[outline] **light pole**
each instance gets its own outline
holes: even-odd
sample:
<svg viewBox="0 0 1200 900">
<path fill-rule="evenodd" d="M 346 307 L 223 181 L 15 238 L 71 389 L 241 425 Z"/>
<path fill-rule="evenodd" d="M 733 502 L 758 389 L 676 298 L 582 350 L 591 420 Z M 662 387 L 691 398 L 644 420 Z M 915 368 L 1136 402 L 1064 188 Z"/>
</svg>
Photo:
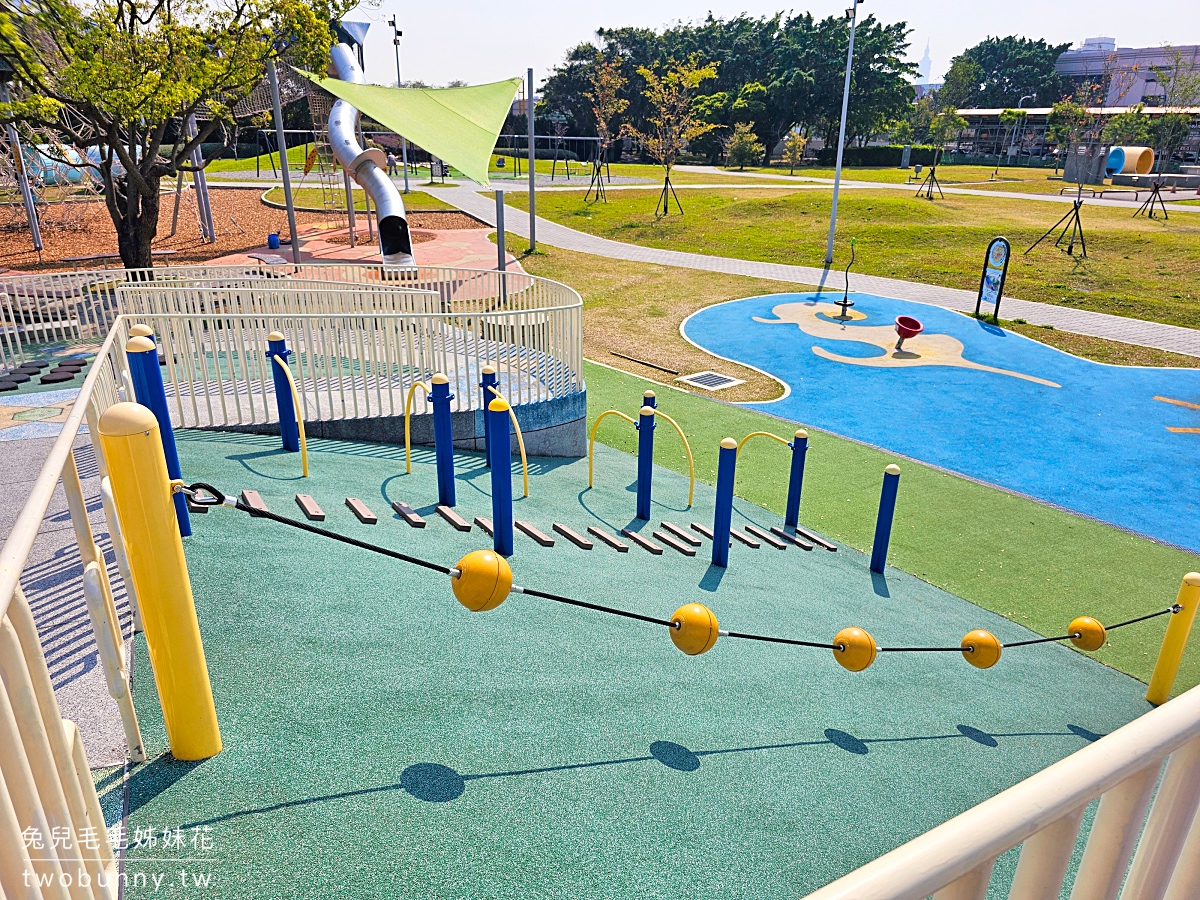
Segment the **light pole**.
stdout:
<svg viewBox="0 0 1200 900">
<path fill-rule="evenodd" d="M 850 33 L 845 74 L 844 89 L 840 122 L 830 223 L 825 261 L 826 265 L 832 264 L 835 233 L 846 126 L 856 24 L 857 6 L 865 0 L 852 0 L 852 5 L 845 13 L 845 17 L 850 23 Z"/>
<path fill-rule="evenodd" d="M 394 34 L 393 41 L 395 54 L 398 88 L 402 86 L 400 54 L 400 45 L 403 32 L 397 29 L 397 17 L 393 15 L 388 24 L 392 27 Z M 404 182 L 404 193 L 409 194 L 409 178 L 407 156 L 407 142 L 405 137 L 401 134 L 402 150 L 402 162 Z"/>
</svg>

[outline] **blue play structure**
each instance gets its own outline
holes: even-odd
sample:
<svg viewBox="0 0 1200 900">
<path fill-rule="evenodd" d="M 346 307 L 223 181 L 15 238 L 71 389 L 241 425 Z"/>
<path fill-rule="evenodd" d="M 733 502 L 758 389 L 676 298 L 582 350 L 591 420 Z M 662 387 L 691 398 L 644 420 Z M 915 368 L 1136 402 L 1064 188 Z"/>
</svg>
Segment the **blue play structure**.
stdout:
<svg viewBox="0 0 1200 900">
<path fill-rule="evenodd" d="M 684 322 L 684 336 L 710 352 L 761 369 L 787 385 L 786 395 L 778 401 L 750 406 L 915 458 L 1195 551 L 1200 551 L 1200 370 L 1110 366 L 1081 359 L 950 310 L 854 292 L 852 311 L 840 320 L 839 294 L 780 294 L 733 301 L 702 309 Z M 904 314 L 921 320 L 925 331 L 896 350 L 895 319 Z"/>
</svg>

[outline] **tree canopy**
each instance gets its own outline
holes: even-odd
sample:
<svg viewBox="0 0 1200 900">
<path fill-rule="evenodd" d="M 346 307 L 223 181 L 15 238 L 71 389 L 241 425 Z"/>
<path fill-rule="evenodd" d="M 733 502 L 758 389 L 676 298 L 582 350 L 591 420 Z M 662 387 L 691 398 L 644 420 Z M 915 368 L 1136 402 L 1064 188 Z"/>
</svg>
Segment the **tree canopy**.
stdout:
<svg viewBox="0 0 1200 900">
<path fill-rule="evenodd" d="M 1016 107 L 1026 95 L 1032 98 L 1031 106 L 1049 107 L 1063 97 L 1063 86 L 1061 78 L 1055 69 L 1055 64 L 1060 55 L 1069 48 L 1070 44 L 1052 45 L 1041 39 L 1008 36 L 1002 38 L 990 37 L 966 50 L 952 61 L 952 67 L 960 59 L 972 62 L 978 75 L 978 85 L 957 105 L 984 108 Z"/>
</svg>

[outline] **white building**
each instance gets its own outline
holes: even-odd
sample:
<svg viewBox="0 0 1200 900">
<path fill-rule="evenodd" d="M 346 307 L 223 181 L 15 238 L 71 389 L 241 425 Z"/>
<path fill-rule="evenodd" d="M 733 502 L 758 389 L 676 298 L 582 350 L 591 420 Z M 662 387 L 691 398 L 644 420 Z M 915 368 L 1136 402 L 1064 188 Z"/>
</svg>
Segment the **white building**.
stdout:
<svg viewBox="0 0 1200 900">
<path fill-rule="evenodd" d="M 1065 80 L 1075 85 L 1076 89 L 1086 84 L 1105 85 L 1105 94 L 1102 105 L 1107 107 L 1132 106 L 1142 103 L 1149 107 L 1164 106 L 1165 85 L 1161 83 L 1159 70 L 1172 68 L 1175 63 L 1174 51 L 1180 53 L 1185 64 L 1200 66 L 1200 45 L 1142 48 L 1118 48 L 1114 38 L 1098 37 L 1085 40 L 1081 47 L 1064 52 L 1056 62 L 1055 68 Z M 1101 98 L 1091 97 L 1092 103 Z"/>
</svg>

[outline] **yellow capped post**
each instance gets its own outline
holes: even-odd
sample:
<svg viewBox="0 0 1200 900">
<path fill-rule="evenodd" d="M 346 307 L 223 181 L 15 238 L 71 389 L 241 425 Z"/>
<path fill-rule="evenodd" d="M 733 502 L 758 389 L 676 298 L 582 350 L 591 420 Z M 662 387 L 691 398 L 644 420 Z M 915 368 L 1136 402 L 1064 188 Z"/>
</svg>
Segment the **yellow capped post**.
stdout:
<svg viewBox="0 0 1200 900">
<path fill-rule="evenodd" d="M 1171 616 L 1155 667 L 1152 674 L 1146 696 L 1147 701 L 1157 706 L 1166 702 L 1169 698 L 1200 603 L 1200 573 L 1192 572 L 1184 576 L 1175 603 L 1181 609 Z"/>
<path fill-rule="evenodd" d="M 162 707 L 171 753 L 179 760 L 200 760 L 216 755 L 223 747 L 182 542 L 176 522 L 171 485 L 156 418 L 150 410 L 136 403 L 122 402 L 111 407 L 100 417 L 98 429 L 102 450 L 108 466 L 114 504 L 122 527 L 135 593 L 138 598 L 151 663 Z"/>
</svg>

